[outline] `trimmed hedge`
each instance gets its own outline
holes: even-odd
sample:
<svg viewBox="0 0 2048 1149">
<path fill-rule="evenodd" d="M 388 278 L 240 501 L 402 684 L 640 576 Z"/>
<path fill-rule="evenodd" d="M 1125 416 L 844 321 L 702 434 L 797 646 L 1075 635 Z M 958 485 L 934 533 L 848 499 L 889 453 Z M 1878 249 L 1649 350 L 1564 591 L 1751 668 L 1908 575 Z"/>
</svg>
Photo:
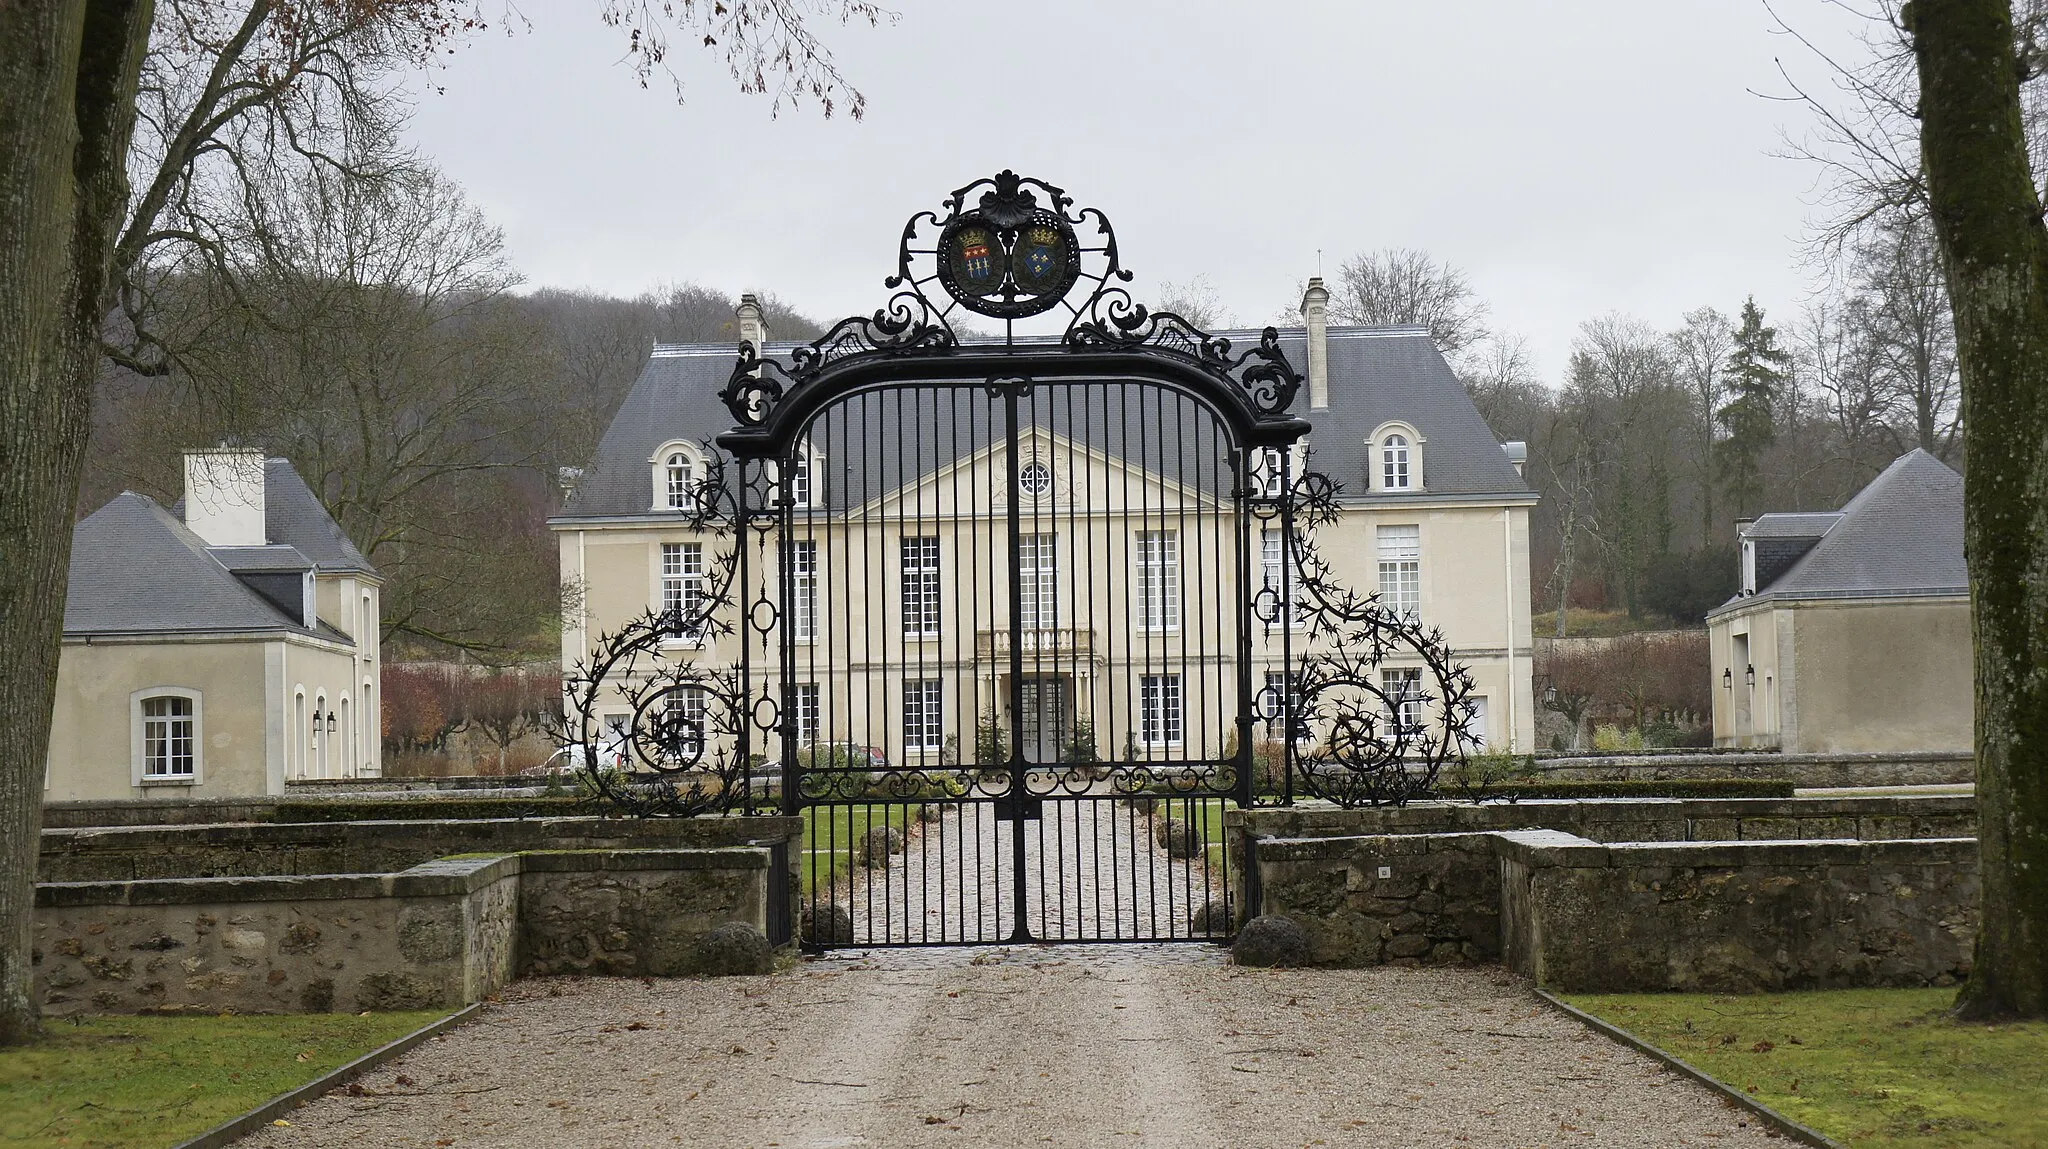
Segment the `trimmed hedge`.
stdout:
<svg viewBox="0 0 2048 1149">
<path fill-rule="evenodd" d="M 568 816 L 601 812 L 598 806 L 574 795 L 546 796 L 527 797 L 444 798 L 336 800 L 279 803 L 271 820 L 280 823 L 334 822 L 382 820 L 461 820 Z"/>
<path fill-rule="evenodd" d="M 1782 779 L 1641 779 L 1608 781 L 1596 780 L 1512 781 L 1497 783 L 1486 787 L 1475 795 L 1480 800 L 1560 799 L 1581 798 L 1683 798 L 1687 799 L 1742 798 L 1784 799 L 1794 797 L 1794 782 Z"/>
</svg>

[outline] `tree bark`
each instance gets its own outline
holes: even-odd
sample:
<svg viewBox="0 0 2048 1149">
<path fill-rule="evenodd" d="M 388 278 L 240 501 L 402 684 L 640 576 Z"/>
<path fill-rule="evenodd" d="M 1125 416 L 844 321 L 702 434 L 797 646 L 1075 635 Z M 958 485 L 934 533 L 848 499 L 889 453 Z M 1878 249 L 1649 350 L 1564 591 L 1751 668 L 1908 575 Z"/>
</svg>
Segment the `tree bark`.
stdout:
<svg viewBox="0 0 2048 1149">
<path fill-rule="evenodd" d="M 1966 469 L 1966 538 L 1975 643 L 1975 732 L 1981 848 L 1983 925 L 1977 941 L 1974 972 L 1958 997 L 1963 1017 L 2048 1016 L 2048 465 L 2048 241 L 2025 146 L 2011 12 L 2007 0 L 1915 0 L 1904 13 L 1920 74 L 1923 154 L 1935 227 L 1941 243 L 1958 341 Z"/>
<path fill-rule="evenodd" d="M 135 117 L 135 89 L 153 7 L 147 0 L 14 0 L 0 5 L 0 653 L 0 930 L 0 1045 L 29 1040 L 38 1030 L 38 1008 L 32 993 L 34 893 L 48 739 L 55 691 L 78 480 L 85 447 L 112 248 L 127 203 L 126 157 Z"/>
</svg>

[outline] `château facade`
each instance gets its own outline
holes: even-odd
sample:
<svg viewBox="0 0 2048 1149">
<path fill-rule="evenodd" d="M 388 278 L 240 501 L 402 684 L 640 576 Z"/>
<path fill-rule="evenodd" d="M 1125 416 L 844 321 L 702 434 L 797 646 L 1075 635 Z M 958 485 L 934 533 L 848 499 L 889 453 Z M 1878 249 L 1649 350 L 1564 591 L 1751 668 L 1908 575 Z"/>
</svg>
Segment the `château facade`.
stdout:
<svg viewBox="0 0 2048 1149">
<path fill-rule="evenodd" d="M 1201 419 L 1167 399 L 1119 398 L 1110 382 L 1093 399 L 1062 409 L 1056 396 L 1030 406 L 1015 442 L 993 434 L 973 395 L 888 407 L 887 395 L 859 399 L 861 414 L 818 423 L 788 484 L 791 528 L 784 555 L 754 557 L 746 601 L 788 579 L 786 635 L 798 673 L 785 699 L 800 744 L 873 749 L 893 765 L 936 766 L 975 761 L 977 742 L 1015 731 L 1030 761 L 1061 761 L 1078 746 L 1107 760 L 1210 759 L 1230 756 L 1235 701 L 1248 692 L 1269 715 L 1309 637 L 1279 617 L 1249 627 L 1254 681 L 1236 683 L 1236 645 L 1245 635 L 1239 597 L 1298 579 L 1275 523 L 1255 523 L 1240 536 L 1227 467 L 1206 465 Z M 1326 327 L 1319 281 L 1304 300 L 1304 326 L 1281 332 L 1283 347 L 1308 378 L 1295 404 L 1312 429 L 1284 469 L 1325 473 L 1340 487 L 1335 517 L 1315 531 L 1313 544 L 1337 581 L 1440 630 L 1475 682 L 1472 732 L 1485 750 L 1526 751 L 1534 745 L 1527 515 L 1537 496 L 1522 479 L 1522 444 L 1497 442 L 1424 328 Z M 733 537 L 691 527 L 689 512 L 731 419 L 718 397 L 736 362 L 734 345 L 659 345 L 552 524 L 573 609 L 562 632 L 565 670 L 587 661 L 600 637 L 651 611 L 692 611 L 716 585 Z M 735 608 L 702 633 L 678 634 L 663 656 L 729 667 L 747 633 Z M 1391 694 L 1423 679 L 1423 667 L 1394 657 L 1378 669 Z M 752 304 L 741 304 L 741 337 L 777 355 Z M 602 727 L 632 722 L 630 706 L 599 700 Z M 1260 460 L 1257 481 L 1278 486 L 1281 459 Z M 701 690 L 685 687 L 677 704 L 689 713 L 706 705 Z M 897 442 L 869 442 L 879 426 Z M 1284 736 L 1272 720 L 1258 736 Z"/>
</svg>

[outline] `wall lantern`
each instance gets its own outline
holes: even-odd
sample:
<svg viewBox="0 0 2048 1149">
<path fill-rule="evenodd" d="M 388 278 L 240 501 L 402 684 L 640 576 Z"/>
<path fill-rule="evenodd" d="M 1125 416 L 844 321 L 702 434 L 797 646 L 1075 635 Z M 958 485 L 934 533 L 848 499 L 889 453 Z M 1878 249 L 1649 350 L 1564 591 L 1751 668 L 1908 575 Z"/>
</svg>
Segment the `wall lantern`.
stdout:
<svg viewBox="0 0 2048 1149">
<path fill-rule="evenodd" d="M 1546 707 L 1554 709 L 1556 706 L 1558 698 L 1558 693 L 1555 685 L 1548 685 L 1543 692 L 1543 702 Z"/>
<path fill-rule="evenodd" d="M 1732 688 L 1732 668 L 1724 668 L 1722 679 L 1722 685 L 1724 690 Z"/>
<path fill-rule="evenodd" d="M 1745 682 L 1747 687 L 1754 688 L 1756 681 L 1756 673 L 1753 665 L 1749 665 L 1746 669 Z"/>
<path fill-rule="evenodd" d="M 335 711 L 329 710 L 326 716 L 326 728 L 329 733 L 334 733 L 337 729 L 337 721 Z"/>
<path fill-rule="evenodd" d="M 311 724 L 317 730 L 322 720 L 323 715 L 320 709 L 316 707 L 313 712 L 311 718 Z"/>
</svg>

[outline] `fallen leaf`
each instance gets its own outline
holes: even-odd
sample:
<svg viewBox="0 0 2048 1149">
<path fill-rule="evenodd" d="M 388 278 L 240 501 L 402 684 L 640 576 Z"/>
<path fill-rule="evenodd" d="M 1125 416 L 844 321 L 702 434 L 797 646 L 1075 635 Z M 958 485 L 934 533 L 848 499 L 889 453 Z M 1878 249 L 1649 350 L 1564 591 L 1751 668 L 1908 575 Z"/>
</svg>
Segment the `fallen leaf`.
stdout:
<svg viewBox="0 0 2048 1149">
<path fill-rule="evenodd" d="M 1752 1046 L 1750 1051 L 1753 1053 L 1768 1053 L 1776 1048 L 1775 1044 L 1768 1040 L 1760 1040 Z"/>
</svg>

